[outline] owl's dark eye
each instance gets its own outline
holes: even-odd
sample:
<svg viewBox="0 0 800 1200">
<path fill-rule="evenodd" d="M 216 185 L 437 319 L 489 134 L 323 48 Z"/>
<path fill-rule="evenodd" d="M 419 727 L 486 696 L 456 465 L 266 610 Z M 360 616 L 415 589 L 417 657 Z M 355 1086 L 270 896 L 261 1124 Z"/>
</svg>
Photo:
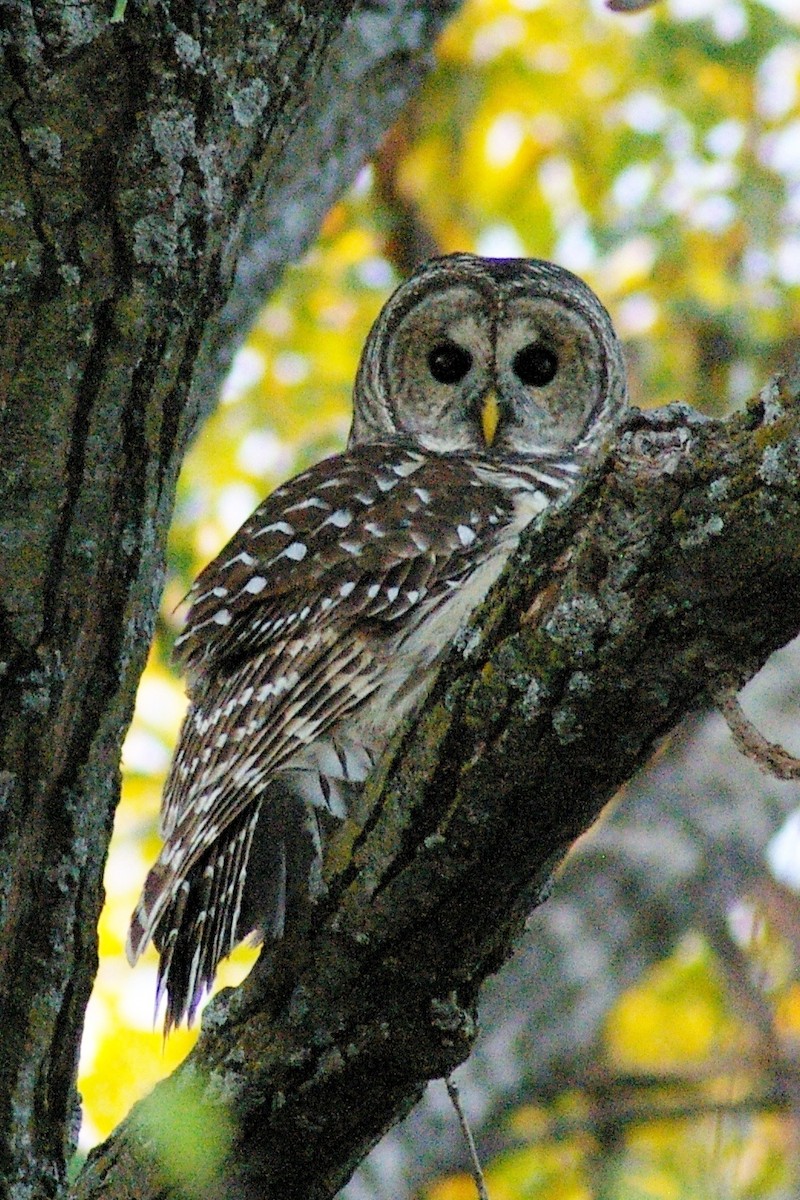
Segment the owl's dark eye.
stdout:
<svg viewBox="0 0 800 1200">
<path fill-rule="evenodd" d="M 451 341 L 445 341 L 436 345 L 428 354 L 427 361 L 431 374 L 436 381 L 445 384 L 455 384 L 464 378 L 472 365 L 473 359 L 471 353 L 466 349 Z"/>
<path fill-rule="evenodd" d="M 559 364 L 557 355 L 553 350 L 539 343 L 530 343 L 519 351 L 513 359 L 513 369 L 518 378 L 526 385 L 537 387 L 542 387 L 551 382 L 557 373 Z"/>
</svg>

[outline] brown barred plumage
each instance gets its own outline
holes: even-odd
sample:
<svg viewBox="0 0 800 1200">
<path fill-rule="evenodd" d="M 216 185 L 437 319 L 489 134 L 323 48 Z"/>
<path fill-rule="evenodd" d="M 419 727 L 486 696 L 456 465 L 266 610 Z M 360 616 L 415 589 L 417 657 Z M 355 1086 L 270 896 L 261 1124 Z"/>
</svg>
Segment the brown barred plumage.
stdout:
<svg viewBox="0 0 800 1200">
<path fill-rule="evenodd" d="M 362 783 L 390 736 L 427 687 L 442 655 L 499 574 L 525 525 L 559 494 L 567 492 L 625 403 L 624 366 L 608 315 L 584 283 L 554 265 L 525 260 L 484 260 L 458 254 L 428 263 L 392 296 L 370 334 L 356 379 L 351 445 L 275 490 L 192 587 L 190 616 L 175 647 L 188 672 L 190 704 L 165 791 L 161 827 L 165 843 L 132 919 L 128 950 L 133 963 L 152 936 L 161 952 L 159 989 L 167 991 L 166 1029 L 194 1011 L 221 958 L 252 929 L 278 936 L 293 898 L 318 888 L 324 821 L 346 816 L 349 789 Z"/>
</svg>

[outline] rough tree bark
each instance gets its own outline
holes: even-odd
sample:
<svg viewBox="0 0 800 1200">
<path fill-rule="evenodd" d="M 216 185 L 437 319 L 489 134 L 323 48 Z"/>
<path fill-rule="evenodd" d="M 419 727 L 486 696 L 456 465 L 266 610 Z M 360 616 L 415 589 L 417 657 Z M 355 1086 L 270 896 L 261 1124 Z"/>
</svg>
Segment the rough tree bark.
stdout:
<svg viewBox="0 0 800 1200">
<path fill-rule="evenodd" d="M 688 712 L 739 686 L 800 629 L 800 363 L 794 371 L 768 385 L 746 411 L 725 422 L 706 421 L 682 406 L 630 417 L 611 456 L 576 497 L 547 514 L 527 533 L 513 562 L 442 669 L 423 710 L 391 746 L 368 791 L 351 859 L 336 876 L 311 928 L 294 930 L 256 969 L 239 991 L 224 993 L 207 1011 L 202 1037 L 184 1065 L 133 1112 L 108 1142 L 93 1153 L 74 1194 L 82 1200 L 98 1197 L 332 1197 L 385 1129 L 409 1110 L 430 1078 L 446 1074 L 467 1056 L 475 1035 L 475 1003 L 482 981 L 508 957 L 532 906 L 545 896 L 552 868 L 613 794 L 648 758 L 659 740 Z M 195 1103 L 200 1094 L 206 1127 L 226 1130 L 225 1139 L 190 1185 L 157 1150 L 155 1132 L 164 1115 Z"/>
<path fill-rule="evenodd" d="M 176 477 L 193 428 L 215 400 L 215 384 L 252 299 L 253 263 L 269 286 L 307 243 L 332 199 L 345 188 L 424 72 L 432 43 L 456 0 L 190 2 L 128 3 L 123 22 L 110 23 L 114 0 L 1 0 L 0 153 L 3 165 L 0 213 L 2 331 L 0 352 L 0 737 L 0 1189 L 10 1197 L 53 1196 L 62 1192 L 78 1114 L 74 1077 L 85 1006 L 94 976 L 103 866 L 118 789 L 119 752 L 153 625 Z"/>
</svg>

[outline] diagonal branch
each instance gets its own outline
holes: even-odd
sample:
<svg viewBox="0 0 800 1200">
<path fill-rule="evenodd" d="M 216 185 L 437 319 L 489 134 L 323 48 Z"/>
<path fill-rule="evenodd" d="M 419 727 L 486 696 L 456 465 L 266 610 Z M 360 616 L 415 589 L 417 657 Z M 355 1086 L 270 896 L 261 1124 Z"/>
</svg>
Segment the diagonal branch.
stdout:
<svg viewBox="0 0 800 1200">
<path fill-rule="evenodd" d="M 239 992 L 225 994 L 207 1010 L 203 1036 L 188 1061 L 94 1153 L 75 1191 L 76 1197 L 180 1195 L 180 1188 L 153 1161 L 153 1112 L 183 1112 L 190 1089 L 200 1089 L 211 1119 L 224 1116 L 230 1139 L 196 1196 L 333 1197 L 380 1134 L 411 1109 L 428 1079 L 447 1074 L 469 1054 L 475 1034 L 475 1004 L 481 984 L 510 955 L 529 909 L 546 895 L 552 870 L 617 789 L 647 760 L 659 739 L 727 682 L 743 683 L 800 629 L 800 363 L 792 375 L 772 381 L 746 411 L 725 422 L 704 420 L 683 406 L 629 416 L 612 455 L 578 494 L 529 531 L 512 565 L 446 663 L 422 712 L 390 749 L 365 797 L 364 818 L 348 860 L 306 929 L 297 929 L 262 962 Z"/>
</svg>

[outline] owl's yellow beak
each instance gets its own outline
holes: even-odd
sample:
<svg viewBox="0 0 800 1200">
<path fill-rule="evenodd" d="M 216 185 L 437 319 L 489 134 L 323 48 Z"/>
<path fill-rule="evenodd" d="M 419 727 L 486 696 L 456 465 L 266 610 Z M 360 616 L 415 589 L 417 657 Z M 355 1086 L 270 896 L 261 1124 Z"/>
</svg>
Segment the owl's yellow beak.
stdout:
<svg viewBox="0 0 800 1200">
<path fill-rule="evenodd" d="M 495 390 L 491 388 L 484 398 L 481 410 L 481 424 L 485 442 L 487 446 L 492 446 L 500 420 L 500 407 Z"/>
</svg>

